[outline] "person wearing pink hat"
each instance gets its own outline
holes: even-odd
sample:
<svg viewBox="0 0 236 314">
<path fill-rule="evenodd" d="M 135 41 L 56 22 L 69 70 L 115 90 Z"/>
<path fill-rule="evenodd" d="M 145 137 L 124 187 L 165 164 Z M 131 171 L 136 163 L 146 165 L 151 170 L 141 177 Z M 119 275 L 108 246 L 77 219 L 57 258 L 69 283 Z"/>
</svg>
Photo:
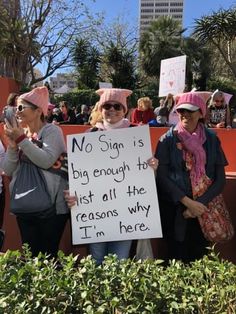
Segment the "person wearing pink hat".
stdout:
<svg viewBox="0 0 236 314">
<path fill-rule="evenodd" d="M 50 103 L 48 103 L 47 118 L 47 122 L 50 123 L 53 121 L 54 117 L 53 112 L 54 107 L 55 109 L 55 105 Z"/>
<path fill-rule="evenodd" d="M 127 97 L 133 92 L 127 89 L 109 88 L 106 89 L 101 89 L 97 90 L 97 94 L 101 97 L 100 98 L 96 105 L 101 114 L 102 121 L 99 119 L 95 125 L 95 126 L 90 129 L 90 132 L 93 132 L 102 130 L 108 131 L 121 128 L 126 128 L 132 126 L 129 120 L 124 117 L 127 111 Z M 102 263 L 106 255 L 111 254 L 116 254 L 119 259 L 123 259 L 128 258 L 132 242 L 130 239 L 125 241 L 116 241 L 97 243 L 93 243 L 89 245 L 89 249 L 92 256 L 96 261 L 98 265 Z M 75 204 L 76 200 L 76 196 L 70 196 L 68 190 L 65 194 L 66 199 L 69 207 L 71 207 Z M 158 163 L 155 158 L 151 157 L 148 161 L 149 166 L 156 170 Z"/>
<path fill-rule="evenodd" d="M 157 172 L 157 183 L 160 209 L 163 233 L 167 246 L 167 254 L 164 258 L 167 260 L 174 258 L 179 259 L 185 262 L 189 262 L 202 257 L 207 252 L 206 247 L 210 244 L 204 237 L 197 217 L 201 217 L 207 209 L 208 203 L 220 193 L 222 192 L 225 182 L 225 173 L 224 168 L 227 162 L 218 138 L 215 133 L 205 127 L 206 105 L 202 98 L 195 93 L 191 92 L 182 94 L 178 100 L 176 110 L 180 121 L 166 132 L 160 139 L 156 150 L 155 157 L 159 160 L 159 164 Z"/>
<path fill-rule="evenodd" d="M 223 128 L 228 127 L 226 128 L 231 128 L 231 121 L 230 110 L 229 106 L 226 102 L 224 93 L 222 91 L 216 90 L 212 95 L 209 104 L 207 112 L 207 117 L 206 122 L 209 128 Z"/>
<path fill-rule="evenodd" d="M 64 199 L 63 190 L 69 185 L 66 176 L 62 176 L 55 172 L 53 167 L 60 156 L 66 152 L 66 148 L 62 131 L 58 126 L 46 123 L 46 117 L 48 109 L 48 91 L 47 87 L 37 87 L 27 93 L 20 95 L 17 100 L 16 113 L 17 120 L 13 121 L 13 125 L 6 121 L 5 130 L 5 134 L 8 140 L 8 144 L 5 161 L 3 165 L 4 173 L 12 178 L 9 187 L 11 196 L 14 189 L 24 188 L 21 183 L 17 186 L 17 179 L 25 162 L 31 163 L 42 171 L 49 197 L 50 208 L 43 209 L 39 206 L 41 199 L 34 199 L 28 204 L 29 209 L 21 208 L 14 212 L 21 234 L 22 242 L 28 244 L 34 257 L 40 252 L 56 257 L 60 239 L 69 216 L 69 210 Z M 17 199 L 23 198 L 37 188 L 37 185 L 31 189 L 19 194 Z"/>
</svg>

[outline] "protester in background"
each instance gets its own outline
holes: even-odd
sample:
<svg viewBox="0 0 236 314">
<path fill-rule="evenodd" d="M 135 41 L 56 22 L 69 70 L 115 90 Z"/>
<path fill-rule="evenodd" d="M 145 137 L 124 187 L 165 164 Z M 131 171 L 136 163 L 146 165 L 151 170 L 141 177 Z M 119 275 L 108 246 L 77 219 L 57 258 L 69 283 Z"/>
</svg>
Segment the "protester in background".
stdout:
<svg viewBox="0 0 236 314">
<path fill-rule="evenodd" d="M 45 87 L 47 87 L 49 94 L 49 100 L 51 96 L 52 98 L 53 93 L 53 90 L 52 90 L 48 81 L 47 80 L 44 84 Z"/>
<path fill-rule="evenodd" d="M 53 123 L 56 124 L 76 124 L 76 118 L 75 114 L 73 110 L 69 108 L 69 104 L 65 101 L 61 101 L 59 104 L 60 112 L 54 119 Z"/>
<path fill-rule="evenodd" d="M 92 132 L 97 131 L 108 131 L 116 129 L 125 128 L 132 126 L 128 119 L 124 118 L 127 111 L 127 98 L 133 91 L 122 89 L 110 88 L 112 89 L 100 89 L 96 92 L 100 95 L 100 99 L 97 105 L 98 109 L 100 112 L 102 117 L 102 121 L 98 121 L 95 125 L 90 131 Z M 97 264 L 101 264 L 103 261 L 105 256 L 109 254 L 116 254 L 119 259 L 123 259 L 128 258 L 132 241 L 130 239 L 125 241 L 115 241 L 99 243 L 93 243 L 89 245 L 90 251 Z M 65 197 L 68 203 L 69 207 L 75 205 L 76 198 L 73 196 L 69 196 L 68 191 L 65 193 Z M 149 166 L 156 170 L 158 164 L 156 159 L 152 157 L 148 161 Z"/>
<path fill-rule="evenodd" d="M 156 118 L 152 107 L 152 100 L 148 97 L 141 97 L 143 98 L 139 98 L 137 104 L 137 108 L 134 109 L 131 116 L 131 123 L 138 124 L 148 124 L 148 122 Z"/>
<path fill-rule="evenodd" d="M 227 163 L 226 159 L 221 147 L 220 142 L 215 133 L 204 127 L 204 118 L 206 114 L 206 105 L 202 98 L 193 93 L 185 93 L 179 98 L 176 108 L 179 118 L 178 124 L 161 137 L 158 144 L 155 156 L 159 161 L 157 176 L 157 183 L 161 217 L 164 239 L 166 240 L 168 249 L 167 260 L 172 258 L 179 259 L 185 262 L 189 262 L 202 257 L 206 252 L 206 248 L 209 244 L 205 239 L 201 230 L 197 217 L 202 215 L 207 209 L 207 204 L 222 191 L 225 184 L 225 174 L 224 167 Z"/>
<path fill-rule="evenodd" d="M 165 100 L 162 98 L 160 98 L 159 102 L 159 106 L 154 109 L 155 116 L 156 115 L 157 115 L 159 111 L 159 108 L 163 107 Z"/>
<path fill-rule="evenodd" d="M 222 91 L 216 90 L 212 95 L 209 104 L 207 112 L 207 117 L 206 122 L 209 128 L 223 128 L 228 127 L 226 128 L 231 128 L 231 121 L 230 110 L 229 106 L 226 102 L 225 99 L 224 94 Z"/>
<path fill-rule="evenodd" d="M 86 105 L 85 104 L 81 105 L 81 107 L 80 114 L 79 112 L 76 116 L 76 124 L 82 125 L 87 124 L 88 124 L 90 114 L 89 111 L 89 107 Z"/>
<path fill-rule="evenodd" d="M 60 110 L 58 107 L 56 107 L 54 108 L 52 114 L 53 112 L 53 123 L 55 123 L 55 125 L 58 119 L 58 117 L 61 111 Z"/>
<path fill-rule="evenodd" d="M 165 107 L 167 107 L 168 111 L 167 125 L 169 126 L 173 126 L 177 124 L 178 122 L 178 116 L 175 110 L 175 106 L 176 102 L 175 99 L 173 95 L 169 93 L 166 97 L 165 100 L 164 105 L 165 103 Z"/>
<path fill-rule="evenodd" d="M 7 106 L 14 107 L 16 106 L 16 102 L 18 97 L 19 97 L 19 94 L 17 93 L 10 93 L 7 99 Z"/>
<path fill-rule="evenodd" d="M 173 95 L 170 93 L 166 96 L 164 103 L 164 104 L 167 108 L 169 113 L 171 112 L 175 104 L 175 100 Z"/>
<path fill-rule="evenodd" d="M 154 112 L 156 116 L 156 118 L 150 121 L 149 124 L 150 126 L 159 127 L 163 127 L 167 126 L 167 122 L 169 114 L 168 108 L 166 103 L 165 103 L 164 99 L 160 99 L 159 104 L 160 102 L 160 106 L 155 109 Z"/>
<path fill-rule="evenodd" d="M 54 105 L 50 103 L 48 105 L 47 118 L 47 122 L 50 123 L 53 121 L 54 117 L 53 112 L 54 107 L 55 109 L 55 105 Z"/>
<path fill-rule="evenodd" d="M 89 124 L 93 127 L 95 127 L 96 123 L 101 122 L 102 122 L 103 118 L 102 117 L 101 111 L 99 109 L 99 103 L 98 101 L 92 109 L 91 112 L 89 119 Z"/>
<path fill-rule="evenodd" d="M 43 176 L 46 182 L 48 192 L 50 196 L 52 206 L 46 210 L 34 212 L 33 207 L 37 203 L 37 199 L 32 200 L 32 209 L 25 212 L 24 208 L 20 209 L 16 215 L 17 222 L 21 234 L 22 242 L 28 244 L 32 252 L 32 256 L 37 256 L 39 252 L 50 254 L 52 256 L 56 256 L 60 240 L 64 230 L 65 225 L 68 219 L 68 208 L 64 200 L 63 190 L 68 187 L 68 181 L 52 168 L 62 154 L 66 152 L 66 148 L 62 131 L 58 126 L 46 123 L 45 118 L 48 108 L 48 89 L 45 87 L 38 87 L 29 92 L 22 95 L 17 99 L 16 115 L 20 124 L 15 122 L 13 125 L 6 123 L 5 128 L 5 134 L 8 140 L 6 156 L 3 166 L 4 171 L 8 176 L 12 177 L 9 188 L 11 195 L 24 161 L 33 164 L 42 170 Z M 32 190 L 22 194 L 21 198 L 30 193 L 34 190 L 32 185 Z M 24 129 L 19 125 L 25 125 Z"/>
<path fill-rule="evenodd" d="M 4 120 L 6 116 L 6 112 L 8 109 L 12 111 L 16 110 L 14 109 L 16 105 L 16 101 L 19 95 L 18 93 L 11 93 L 8 95 L 7 102 L 6 106 L 4 106 L 2 112 L 0 116 L 0 122 L 4 122 Z"/>
</svg>

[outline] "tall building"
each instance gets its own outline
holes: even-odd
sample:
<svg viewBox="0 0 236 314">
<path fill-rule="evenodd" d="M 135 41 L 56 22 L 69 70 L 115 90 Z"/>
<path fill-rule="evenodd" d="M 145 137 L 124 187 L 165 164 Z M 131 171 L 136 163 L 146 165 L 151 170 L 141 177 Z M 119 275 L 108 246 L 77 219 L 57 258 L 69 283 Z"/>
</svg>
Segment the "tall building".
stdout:
<svg viewBox="0 0 236 314">
<path fill-rule="evenodd" d="M 66 85 L 70 88 L 72 89 L 76 87 L 77 87 L 77 79 L 75 74 L 71 73 L 58 73 L 57 72 L 56 77 L 50 77 L 50 86 L 52 89 L 56 89 L 60 88 L 64 85 Z"/>
<path fill-rule="evenodd" d="M 181 25 L 183 21 L 183 12 L 184 0 L 139 0 L 139 32 L 141 33 L 147 29 L 152 21 L 156 19 L 161 16 L 170 16 L 174 19 L 180 21 Z"/>
</svg>

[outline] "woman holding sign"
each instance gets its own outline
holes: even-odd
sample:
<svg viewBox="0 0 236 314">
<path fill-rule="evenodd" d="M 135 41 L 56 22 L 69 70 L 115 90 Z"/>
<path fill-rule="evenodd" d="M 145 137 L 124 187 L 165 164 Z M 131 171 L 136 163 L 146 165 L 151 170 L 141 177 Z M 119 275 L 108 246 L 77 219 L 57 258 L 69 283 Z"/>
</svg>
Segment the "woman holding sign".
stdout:
<svg viewBox="0 0 236 314">
<path fill-rule="evenodd" d="M 227 163 L 226 159 L 221 147 L 220 142 L 215 133 L 204 127 L 204 118 L 206 114 L 206 105 L 202 98 L 195 93 L 190 92 L 184 94 L 180 97 L 176 106 L 176 110 L 178 114 L 179 120 L 178 124 L 160 138 L 155 156 L 159 161 L 159 165 L 157 173 L 157 182 L 163 233 L 167 242 L 168 250 L 167 259 L 174 258 L 189 262 L 202 257 L 206 253 L 207 241 L 204 237 L 198 219 L 207 210 L 207 206 L 210 201 L 222 192 L 225 182 L 225 174 L 224 167 Z"/>
<path fill-rule="evenodd" d="M 90 130 L 91 132 L 98 131 L 107 131 L 115 129 L 126 128 L 132 126 L 129 120 L 124 117 L 127 111 L 127 97 L 133 92 L 126 89 L 121 89 L 111 88 L 109 89 L 100 89 L 96 92 L 100 95 L 100 99 L 97 105 L 102 117 L 102 121 L 96 123 L 96 125 Z M 119 259 L 124 259 L 129 257 L 130 248 L 133 240 L 126 240 L 124 241 L 117 241 L 97 243 L 93 243 L 89 245 L 90 252 L 94 259 L 96 260 L 97 264 L 101 264 L 103 261 L 105 256 L 109 254 L 116 254 Z M 67 202 L 69 207 L 75 206 L 76 198 L 77 197 L 68 195 L 70 194 L 66 190 L 65 194 L 65 198 Z M 148 160 L 148 164 L 155 170 L 157 169 L 158 163 L 156 159 L 152 157 Z"/>
</svg>

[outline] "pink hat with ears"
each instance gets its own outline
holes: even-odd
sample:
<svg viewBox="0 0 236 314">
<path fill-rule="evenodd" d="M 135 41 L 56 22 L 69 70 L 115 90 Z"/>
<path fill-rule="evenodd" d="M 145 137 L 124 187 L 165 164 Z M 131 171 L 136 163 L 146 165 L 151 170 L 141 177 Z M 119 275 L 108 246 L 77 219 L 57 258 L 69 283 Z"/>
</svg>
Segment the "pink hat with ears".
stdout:
<svg viewBox="0 0 236 314">
<path fill-rule="evenodd" d="M 48 109 L 49 109 L 53 110 L 55 107 L 55 105 L 50 103 L 48 103 Z"/>
<path fill-rule="evenodd" d="M 25 93 L 19 96 L 18 100 L 24 100 L 42 109 L 42 111 L 45 117 L 47 115 L 49 99 L 49 95 L 47 87 L 43 86 L 44 87 L 37 87 L 27 93 Z"/>
<path fill-rule="evenodd" d="M 188 92 L 190 93 L 186 93 L 182 94 L 178 100 L 177 104 L 175 108 L 176 110 L 181 109 L 186 109 L 192 111 L 196 111 L 200 109 L 203 116 L 204 118 L 206 114 L 206 105 L 202 97 L 198 96 L 196 92 Z"/>
<path fill-rule="evenodd" d="M 101 110 L 103 105 L 108 102 L 116 102 L 123 105 L 126 113 L 128 109 L 127 106 L 127 97 L 132 94 L 132 91 L 127 89 L 109 88 L 103 88 L 96 91 L 96 93 L 100 95 L 100 99 L 98 102 L 98 109 Z"/>
</svg>

